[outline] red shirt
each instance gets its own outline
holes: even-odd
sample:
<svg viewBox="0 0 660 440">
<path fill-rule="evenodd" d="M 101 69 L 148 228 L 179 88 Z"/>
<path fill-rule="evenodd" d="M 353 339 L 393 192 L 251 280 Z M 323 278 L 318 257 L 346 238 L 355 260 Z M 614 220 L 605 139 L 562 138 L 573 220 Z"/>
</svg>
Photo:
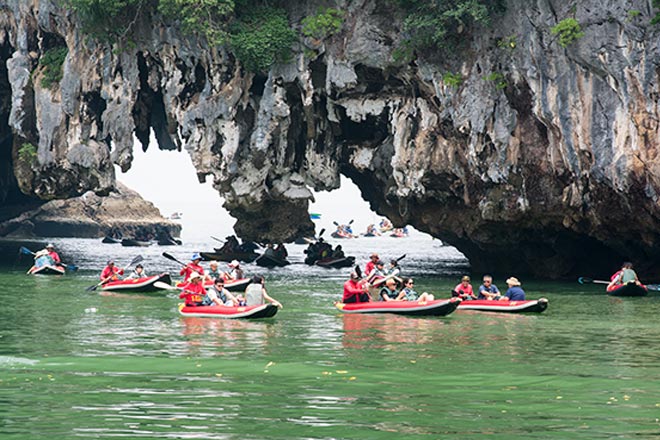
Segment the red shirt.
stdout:
<svg viewBox="0 0 660 440">
<path fill-rule="evenodd" d="M 366 264 L 364 274 L 365 272 L 365 276 L 368 276 L 375 267 L 375 263 L 371 260 Z"/>
<path fill-rule="evenodd" d="M 355 295 L 359 301 L 359 295 L 366 292 L 363 284 L 359 281 L 351 280 L 347 280 L 344 285 L 344 289 L 342 301 L 343 302 Z"/>
<path fill-rule="evenodd" d="M 196 264 L 192 262 L 189 262 L 185 267 L 181 269 L 180 274 L 184 276 L 184 281 L 188 280 L 192 272 L 196 272 L 203 276 L 204 276 L 204 271 L 203 267 L 198 264 Z"/>
<path fill-rule="evenodd" d="M 206 294 L 206 290 L 201 282 L 199 283 L 188 283 L 183 286 L 183 290 L 179 296 L 179 298 L 185 299 L 186 306 L 197 306 L 201 304 Z"/>
<path fill-rule="evenodd" d="M 462 283 L 459 283 L 454 289 L 454 291 L 458 293 L 460 298 L 461 297 L 474 297 L 473 289 L 471 284 L 468 284 L 466 288 Z"/>
<path fill-rule="evenodd" d="M 47 254 L 54 260 L 55 263 L 60 263 L 61 261 L 59 256 L 56 251 L 51 251 Z"/>
<path fill-rule="evenodd" d="M 103 280 L 110 279 L 107 281 L 112 281 L 118 279 L 117 274 L 122 275 L 124 274 L 124 270 L 116 267 L 117 266 L 106 266 L 102 272 L 99 279 Z"/>
</svg>

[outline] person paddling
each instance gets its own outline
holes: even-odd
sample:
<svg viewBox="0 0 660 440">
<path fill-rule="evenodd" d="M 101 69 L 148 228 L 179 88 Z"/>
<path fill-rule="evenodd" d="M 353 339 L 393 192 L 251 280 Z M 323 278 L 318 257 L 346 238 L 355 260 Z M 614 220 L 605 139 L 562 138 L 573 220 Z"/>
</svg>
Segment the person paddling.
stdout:
<svg viewBox="0 0 660 440">
<path fill-rule="evenodd" d="M 184 299 L 186 306 L 200 306 L 204 305 L 204 299 L 206 295 L 206 291 L 202 283 L 202 276 L 197 272 L 192 272 L 189 277 L 187 283 L 183 287 L 183 291 L 180 293 L 179 298 Z"/>
<path fill-rule="evenodd" d="M 49 243 L 45 248 L 48 253 L 48 255 L 52 258 L 56 265 L 60 266 L 62 265 L 60 257 L 56 251 L 54 245 Z"/>
<path fill-rule="evenodd" d="M 612 287 L 632 283 L 639 285 L 641 284 L 636 273 L 633 269 L 633 264 L 630 262 L 624 262 L 621 269 L 612 275 L 610 284 L 607 287 L 608 292 Z"/>
<path fill-rule="evenodd" d="M 202 259 L 201 255 L 198 253 L 194 253 L 191 258 L 191 261 L 184 267 L 180 270 L 180 275 L 184 276 L 184 282 L 187 282 L 192 274 L 193 273 L 197 273 L 203 277 L 204 275 L 204 270 L 200 263 Z"/>
<path fill-rule="evenodd" d="M 344 283 L 344 288 L 342 300 L 343 303 L 356 303 L 369 302 L 371 298 L 368 292 L 368 285 L 365 281 L 361 280 L 357 272 L 353 271 L 350 274 L 350 279 Z"/>
<path fill-rule="evenodd" d="M 364 271 L 364 275 L 368 277 L 374 269 L 376 267 L 376 263 L 380 260 L 378 254 L 376 253 L 372 253 L 369 257 L 370 261 L 366 263 L 366 265 Z"/>
<path fill-rule="evenodd" d="M 116 281 L 121 279 L 120 276 L 124 274 L 124 270 L 115 266 L 114 260 L 108 260 L 107 265 L 102 272 L 99 278 L 102 280 L 102 284 L 112 281 Z"/>
</svg>

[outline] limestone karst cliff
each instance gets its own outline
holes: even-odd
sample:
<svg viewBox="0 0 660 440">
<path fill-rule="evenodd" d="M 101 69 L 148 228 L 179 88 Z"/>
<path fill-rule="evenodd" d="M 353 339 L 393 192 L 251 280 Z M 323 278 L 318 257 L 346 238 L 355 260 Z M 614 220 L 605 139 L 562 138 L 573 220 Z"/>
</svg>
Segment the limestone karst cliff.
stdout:
<svg viewBox="0 0 660 440">
<path fill-rule="evenodd" d="M 146 146 L 152 129 L 161 148 L 185 150 L 191 155 L 200 180 L 210 178 L 235 218 L 237 234 L 249 239 L 281 240 L 309 233 L 313 226 L 306 213 L 311 191 L 337 188 L 340 173 L 353 179 L 374 210 L 400 224 L 411 224 L 461 249 L 476 271 L 562 276 L 610 271 L 625 258 L 633 260 L 645 275 L 660 275 L 660 228 L 658 138 L 659 29 L 648 22 L 655 14 L 650 1 L 582 0 L 570 3 L 559 0 L 511 0 L 490 25 L 468 35 L 459 53 L 413 60 L 404 64 L 393 62 L 393 52 L 404 37 L 399 17 L 376 0 L 340 1 L 334 6 L 347 12 L 340 32 L 322 41 L 301 41 L 289 62 L 276 65 L 266 74 L 250 73 L 227 51 L 146 16 L 136 27 L 133 46 L 120 48 L 85 37 L 75 15 L 51 0 L 6 0 L 0 8 L 0 198 L 7 207 L 44 199 L 74 196 L 90 190 L 106 194 L 115 183 L 113 163 L 125 170 L 131 165 L 134 135 Z M 66 46 L 62 78 L 50 88 L 37 81 L 44 74 L 38 61 L 49 49 Z M 549 29 L 568 16 L 581 22 L 584 35 L 564 49 Z M 293 26 L 317 9 L 318 1 L 291 4 L 288 17 Z M 497 43 L 513 36 L 516 44 L 508 49 Z M 461 76 L 453 82 L 447 72 Z"/>
</svg>

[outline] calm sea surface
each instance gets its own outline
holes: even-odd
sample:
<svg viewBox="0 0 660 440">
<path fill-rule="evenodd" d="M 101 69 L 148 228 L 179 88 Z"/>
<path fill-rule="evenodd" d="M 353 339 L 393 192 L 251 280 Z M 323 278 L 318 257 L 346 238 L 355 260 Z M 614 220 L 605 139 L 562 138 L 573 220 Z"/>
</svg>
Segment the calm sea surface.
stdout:
<svg viewBox="0 0 660 440">
<path fill-rule="evenodd" d="M 529 298 L 548 297 L 549 309 L 539 316 L 458 312 L 444 318 L 412 318 L 383 315 L 344 316 L 331 306 L 339 298 L 347 270 L 311 268 L 302 264 L 304 246 L 289 245 L 293 266 L 270 271 L 247 265 L 248 273 L 265 273 L 269 293 L 285 305 L 275 318 L 261 321 L 238 321 L 180 317 L 177 312 L 178 298 L 172 293 L 157 295 L 102 295 L 84 290 L 94 283 L 108 256 L 122 265 L 142 253 L 148 272 L 168 271 L 179 274 L 177 265 L 159 255 L 165 250 L 186 261 L 194 250 L 210 250 L 214 242 L 176 247 L 123 248 L 118 245 L 102 245 L 99 240 L 56 240 L 67 260 L 80 266 L 79 272 L 61 277 L 25 276 L 30 260 L 23 258 L 0 267 L 0 439 L 130 438 L 135 439 L 398 439 L 402 438 L 503 439 L 644 439 L 660 437 L 660 293 L 646 298 L 615 299 L 604 295 L 602 286 L 522 280 Z M 363 264 L 372 249 L 387 259 L 407 254 L 401 263 L 406 272 L 416 276 L 416 287 L 444 297 L 469 268 L 456 250 L 422 237 L 396 239 L 382 237 L 341 242 L 345 249 Z M 504 279 L 495 279 L 501 289 Z"/>
</svg>

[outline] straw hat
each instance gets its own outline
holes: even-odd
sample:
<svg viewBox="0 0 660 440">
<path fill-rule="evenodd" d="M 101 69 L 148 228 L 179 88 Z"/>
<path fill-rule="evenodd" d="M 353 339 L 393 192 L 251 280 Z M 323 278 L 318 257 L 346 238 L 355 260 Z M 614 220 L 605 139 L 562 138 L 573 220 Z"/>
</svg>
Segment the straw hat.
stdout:
<svg viewBox="0 0 660 440">
<path fill-rule="evenodd" d="M 511 285 L 514 286 L 520 286 L 521 284 L 521 283 L 518 279 L 514 277 L 511 277 L 506 280 L 506 283 Z"/>
<path fill-rule="evenodd" d="M 195 279 L 200 279 L 203 277 L 197 272 L 192 272 L 189 277 L 188 280 L 191 281 Z"/>
</svg>

